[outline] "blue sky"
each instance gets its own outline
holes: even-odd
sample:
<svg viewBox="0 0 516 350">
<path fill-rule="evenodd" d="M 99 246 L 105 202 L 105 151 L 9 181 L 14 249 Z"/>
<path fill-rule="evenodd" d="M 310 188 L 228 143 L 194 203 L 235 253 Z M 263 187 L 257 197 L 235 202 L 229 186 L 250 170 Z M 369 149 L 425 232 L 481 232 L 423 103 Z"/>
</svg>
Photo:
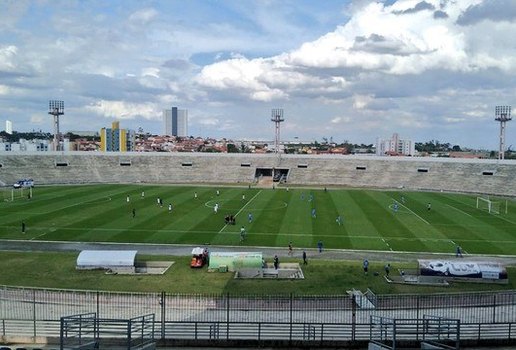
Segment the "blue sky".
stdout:
<svg viewBox="0 0 516 350">
<path fill-rule="evenodd" d="M 226 1 L 194 0 L 143 1 L 1 0 L 0 5 L 0 123 L 11 120 L 16 131 L 42 130 L 52 132 L 52 120 L 47 113 L 48 99 L 65 100 L 65 114 L 61 119 L 61 130 L 99 130 L 118 119 L 122 127 L 163 134 L 162 110 L 174 106 L 189 110 L 189 134 L 196 136 L 270 140 L 274 139 L 274 126 L 270 119 L 271 108 L 283 108 L 285 121 L 281 126 L 282 139 L 322 140 L 325 136 L 339 142 L 374 143 L 377 137 L 386 138 L 396 131 L 402 137 L 421 142 L 437 140 L 467 147 L 497 149 L 499 126 L 494 120 L 495 105 L 512 105 L 516 96 L 516 0 L 458 0 L 342 1 L 282 0 Z M 516 146 L 516 123 L 508 122 L 506 144 Z"/>
</svg>

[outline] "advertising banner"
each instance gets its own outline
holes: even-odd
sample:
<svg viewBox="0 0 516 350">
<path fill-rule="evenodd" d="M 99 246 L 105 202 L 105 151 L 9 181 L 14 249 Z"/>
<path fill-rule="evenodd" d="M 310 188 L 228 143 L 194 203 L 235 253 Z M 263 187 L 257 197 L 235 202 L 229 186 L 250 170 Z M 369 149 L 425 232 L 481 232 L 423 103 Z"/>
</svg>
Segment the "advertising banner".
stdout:
<svg viewBox="0 0 516 350">
<path fill-rule="evenodd" d="M 420 275 L 425 276 L 444 276 L 458 278 L 472 278 L 498 280 L 503 280 L 508 278 L 506 268 L 501 263 L 485 261 L 469 261 L 461 259 L 459 260 L 426 260 L 418 259 Z"/>
<path fill-rule="evenodd" d="M 218 269 L 221 266 L 227 266 L 228 271 L 235 271 L 241 268 L 262 268 L 262 253 L 256 252 L 211 252 L 209 258 L 209 269 L 212 270 Z"/>
</svg>

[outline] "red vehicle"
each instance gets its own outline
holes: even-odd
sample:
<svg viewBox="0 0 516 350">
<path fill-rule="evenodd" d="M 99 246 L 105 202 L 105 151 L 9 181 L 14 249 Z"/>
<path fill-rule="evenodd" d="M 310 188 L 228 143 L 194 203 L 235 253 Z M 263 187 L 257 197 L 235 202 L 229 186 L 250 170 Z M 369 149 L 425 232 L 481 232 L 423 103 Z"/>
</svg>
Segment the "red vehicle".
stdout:
<svg viewBox="0 0 516 350">
<path fill-rule="evenodd" d="M 190 265 L 193 268 L 202 268 L 206 263 L 207 265 L 208 261 L 209 253 L 207 248 L 195 247 L 197 248 L 193 248 L 192 253 L 192 257 Z"/>
</svg>

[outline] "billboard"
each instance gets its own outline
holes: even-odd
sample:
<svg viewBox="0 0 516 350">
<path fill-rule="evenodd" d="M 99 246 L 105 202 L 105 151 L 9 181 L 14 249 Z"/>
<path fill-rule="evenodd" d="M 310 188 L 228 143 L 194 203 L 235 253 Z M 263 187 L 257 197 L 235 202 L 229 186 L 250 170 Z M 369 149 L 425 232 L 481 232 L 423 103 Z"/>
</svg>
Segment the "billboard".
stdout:
<svg viewBox="0 0 516 350">
<path fill-rule="evenodd" d="M 418 259 L 420 275 L 425 276 L 443 276 L 457 278 L 466 278 L 498 280 L 506 280 L 508 279 L 506 268 L 502 264 L 497 262 L 481 261 L 453 260 L 426 260 Z"/>
</svg>

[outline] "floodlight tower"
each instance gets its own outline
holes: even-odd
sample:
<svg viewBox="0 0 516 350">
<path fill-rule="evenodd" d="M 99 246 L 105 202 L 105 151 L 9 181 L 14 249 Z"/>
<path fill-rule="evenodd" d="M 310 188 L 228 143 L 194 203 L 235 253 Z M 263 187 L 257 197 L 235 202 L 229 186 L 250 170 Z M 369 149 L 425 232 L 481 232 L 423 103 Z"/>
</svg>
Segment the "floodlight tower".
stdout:
<svg viewBox="0 0 516 350">
<path fill-rule="evenodd" d="M 271 115 L 271 119 L 275 124 L 275 153 L 277 154 L 279 153 L 280 135 L 280 123 L 284 121 L 283 114 L 283 109 L 272 109 Z"/>
<path fill-rule="evenodd" d="M 59 128 L 59 116 L 64 114 L 64 101 L 54 100 L 49 100 L 49 110 L 48 114 L 53 115 L 54 119 L 54 127 L 53 150 L 57 151 L 61 150 L 61 136 Z"/>
<path fill-rule="evenodd" d="M 511 106 L 495 106 L 495 120 L 500 122 L 500 133 L 499 137 L 500 139 L 499 152 L 498 159 L 504 160 L 505 148 L 505 134 L 506 122 L 511 120 Z"/>
</svg>

